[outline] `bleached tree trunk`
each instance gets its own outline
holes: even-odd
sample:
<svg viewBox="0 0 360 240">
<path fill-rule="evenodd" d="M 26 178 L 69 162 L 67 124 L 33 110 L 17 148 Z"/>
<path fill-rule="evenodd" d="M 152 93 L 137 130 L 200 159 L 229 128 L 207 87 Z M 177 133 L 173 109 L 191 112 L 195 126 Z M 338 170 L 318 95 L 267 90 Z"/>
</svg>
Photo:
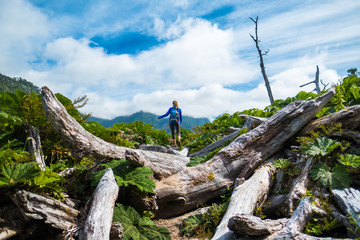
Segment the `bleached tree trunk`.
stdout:
<svg viewBox="0 0 360 240">
<path fill-rule="evenodd" d="M 293 182 L 289 193 L 286 198 L 285 203 L 284 209 L 286 210 L 282 211 L 288 216 L 292 215 L 297 205 L 300 201 L 302 197 L 306 195 L 307 187 L 308 184 L 310 180 L 309 177 L 309 173 L 311 169 L 313 164 L 311 159 L 307 159 L 304 166 L 301 168 L 303 169 L 301 173 L 297 176 Z"/>
<path fill-rule="evenodd" d="M 302 129 L 301 130 L 298 135 L 304 135 L 310 132 L 311 131 L 316 131 L 318 127 L 318 126 L 322 125 L 329 126 L 337 123 L 341 123 L 341 129 L 357 129 L 360 125 L 360 105 L 355 105 L 341 110 L 329 115 L 324 116 L 309 123 Z"/>
<path fill-rule="evenodd" d="M 41 220 L 50 226 L 57 229 L 65 230 L 70 227 L 76 224 L 76 219 L 79 213 L 77 210 L 67 205 L 60 201 L 55 199 L 49 198 L 36 194 L 23 190 L 19 190 L 10 196 L 13 201 L 18 207 L 20 211 L 26 220 Z"/>
<path fill-rule="evenodd" d="M 285 226 L 288 221 L 289 220 L 285 218 L 273 220 L 269 219 L 262 220 L 261 218 L 251 215 L 239 214 L 230 218 L 228 226 L 230 230 L 241 235 L 252 236 L 269 235 L 274 233 L 280 230 Z"/>
<path fill-rule="evenodd" d="M 259 169 L 255 172 L 253 176 L 242 184 L 236 187 L 233 192 L 230 201 L 228 208 L 222 220 L 217 228 L 212 240 L 223 240 L 232 239 L 233 232 L 229 230 L 228 225 L 229 219 L 234 216 L 243 214 L 246 215 L 252 215 L 256 207 L 261 206 L 266 199 L 272 183 L 275 170 L 275 167 L 268 165 L 264 165 Z"/>
<path fill-rule="evenodd" d="M 118 195 L 119 188 L 115 180 L 112 170 L 110 168 L 105 171 L 103 176 L 98 184 L 91 201 L 91 206 L 84 225 L 84 229 L 80 235 L 80 240 L 97 240 L 99 239 L 106 240 L 110 239 L 110 231 L 112 223 L 114 205 Z"/>
<path fill-rule="evenodd" d="M 265 70 L 265 66 L 263 58 L 263 56 L 267 54 L 269 50 L 265 51 L 265 53 L 262 53 L 259 44 L 260 41 L 258 37 L 258 16 L 257 16 L 255 21 L 253 18 L 249 18 L 255 23 L 255 38 L 254 36 L 250 34 L 251 38 L 254 40 L 259 56 L 260 60 L 260 64 L 261 72 L 263 76 L 264 82 L 265 80 L 265 85 L 268 93 L 269 101 L 270 99 L 270 104 L 273 104 L 274 100 L 272 93 L 270 84 Z"/>
<path fill-rule="evenodd" d="M 311 199 L 308 197 L 306 197 L 301 200 L 299 205 L 289 220 L 286 224 L 285 227 L 266 238 L 266 240 L 290 239 L 299 240 L 304 240 L 313 239 L 311 240 L 320 239 L 330 239 L 328 238 L 322 238 L 310 236 L 302 233 L 303 229 L 310 218 L 311 213 L 315 208 L 311 203 Z M 320 209 L 316 208 L 316 212 Z"/>
<path fill-rule="evenodd" d="M 43 87 L 41 93 L 46 116 L 53 126 L 61 135 L 72 154 L 78 157 L 89 155 L 102 158 L 119 158 L 124 157 L 134 164 L 147 166 L 151 168 L 158 178 L 164 178 L 156 181 L 155 195 L 158 208 L 156 213 L 157 217 L 172 217 L 186 212 L 227 191 L 237 177 L 249 177 L 256 168 L 283 147 L 284 143 L 296 133 L 315 116 L 318 111 L 329 101 L 336 91 L 332 88 L 326 93 L 311 101 L 295 101 L 279 111 L 256 128 L 236 138 L 231 144 L 224 148 L 210 160 L 195 167 L 186 167 L 186 158 L 180 156 L 123 148 L 105 142 L 87 132 L 72 118 L 68 115 L 63 107 L 47 87 Z"/>
<path fill-rule="evenodd" d="M 211 199 L 224 193 L 237 177 L 241 177 L 248 178 L 254 170 L 262 163 L 283 147 L 283 144 L 313 118 L 316 114 L 330 99 L 334 93 L 333 88 L 325 94 L 311 101 L 296 101 L 279 111 L 256 128 L 247 133 L 241 135 L 207 162 L 200 164 L 195 167 L 189 167 L 176 174 L 157 182 L 155 192 L 159 209 L 157 213 L 159 217 L 168 217 L 183 213 Z"/>
<path fill-rule="evenodd" d="M 256 127 L 262 123 L 266 119 L 244 115 L 240 115 L 244 120 L 245 122 L 242 128 L 235 131 L 225 136 L 219 140 L 205 147 L 194 153 L 190 154 L 189 153 L 189 157 L 199 157 L 207 154 L 213 151 L 218 148 L 222 147 L 224 143 L 225 143 L 232 140 L 233 139 L 239 134 L 241 130 L 247 128 L 249 131 L 255 127 Z"/>
<path fill-rule="evenodd" d="M 61 136 L 63 142 L 75 158 L 80 159 L 86 156 L 101 160 L 105 158 L 117 159 L 121 159 L 125 158 L 135 166 L 146 166 L 152 169 L 156 177 L 161 178 L 171 175 L 186 167 L 186 165 L 189 161 L 188 157 L 167 154 L 158 152 L 146 151 L 121 147 L 103 140 L 86 131 L 77 121 L 68 114 L 66 110 L 53 93 L 46 87 L 42 87 L 41 94 L 45 114 L 55 131 L 57 131 Z"/>
</svg>

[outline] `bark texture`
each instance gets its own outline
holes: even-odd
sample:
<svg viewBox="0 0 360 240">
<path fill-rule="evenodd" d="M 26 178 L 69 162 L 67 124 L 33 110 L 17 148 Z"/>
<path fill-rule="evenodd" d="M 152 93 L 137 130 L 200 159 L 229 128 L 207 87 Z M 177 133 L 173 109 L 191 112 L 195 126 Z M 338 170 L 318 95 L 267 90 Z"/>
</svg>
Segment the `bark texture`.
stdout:
<svg viewBox="0 0 360 240">
<path fill-rule="evenodd" d="M 72 208 L 58 200 L 54 199 L 47 198 L 43 196 L 25 191 L 26 190 L 19 190 L 10 196 L 13 201 L 18 207 L 25 219 L 29 221 L 32 220 L 41 220 L 52 227 L 57 229 L 64 230 L 76 224 L 76 219 L 79 213 L 80 212 Z"/>
<path fill-rule="evenodd" d="M 68 114 L 66 110 L 53 93 L 46 87 L 42 87 L 41 94 L 45 114 L 52 126 L 61 136 L 64 143 L 74 157 L 78 159 L 81 159 L 86 156 L 94 157 L 96 159 L 102 159 L 106 158 L 117 159 L 121 159 L 126 158 L 128 161 L 137 166 L 146 166 L 152 169 L 156 177 L 161 178 L 171 175 L 186 167 L 186 165 L 189 161 L 188 157 L 177 155 L 170 155 L 165 153 L 139 150 L 122 147 L 107 142 L 93 135 L 87 131 L 73 118 Z"/>
<path fill-rule="evenodd" d="M 270 165 L 264 165 L 259 169 L 255 172 L 253 176 L 242 184 L 236 187 L 233 192 L 230 201 L 228 208 L 222 220 L 216 230 L 215 234 L 212 239 L 215 240 L 222 240 L 231 239 L 233 232 L 228 229 L 228 223 L 231 217 L 242 214 L 248 215 L 252 215 L 257 205 L 261 206 L 264 201 L 265 201 L 273 180 L 273 176 L 275 172 L 275 168 Z"/>
<path fill-rule="evenodd" d="M 115 180 L 112 170 L 110 168 L 105 171 L 103 176 L 98 184 L 91 201 L 91 206 L 87 217 L 84 225 L 84 229 L 80 236 L 80 240 L 94 240 L 101 239 L 106 240 L 110 239 L 110 233 L 112 222 L 114 205 L 118 195 L 119 188 Z"/>
<path fill-rule="evenodd" d="M 229 186 L 231 186 L 236 178 L 240 177 L 248 178 L 256 168 L 283 147 L 284 143 L 295 134 L 314 117 L 319 110 L 329 101 L 334 94 L 334 87 L 325 94 L 311 101 L 296 101 L 279 111 L 256 128 L 236 138 L 231 144 L 224 148 L 210 160 L 195 167 L 189 167 L 176 174 L 157 182 L 155 192 L 159 209 L 157 213 L 157 217 L 164 218 L 179 215 L 192 209 L 219 195 L 223 194 Z"/>
<path fill-rule="evenodd" d="M 261 124 L 261 123 L 266 120 L 264 118 L 254 117 L 246 115 L 240 115 L 245 122 L 242 128 L 236 130 L 217 141 L 205 147 L 194 153 L 189 154 L 189 157 L 199 157 L 207 154 L 213 151 L 218 148 L 222 147 L 224 143 L 225 143 L 232 140 L 233 139 L 239 134 L 241 130 L 247 128 L 249 131 L 254 128 Z"/>
<path fill-rule="evenodd" d="M 229 229 L 241 235 L 256 236 L 265 235 L 269 235 L 274 233 L 282 229 L 286 224 L 289 220 L 284 218 L 275 220 L 269 219 L 263 220 L 258 217 L 250 215 L 236 215 L 231 217 L 228 224 Z"/>
</svg>

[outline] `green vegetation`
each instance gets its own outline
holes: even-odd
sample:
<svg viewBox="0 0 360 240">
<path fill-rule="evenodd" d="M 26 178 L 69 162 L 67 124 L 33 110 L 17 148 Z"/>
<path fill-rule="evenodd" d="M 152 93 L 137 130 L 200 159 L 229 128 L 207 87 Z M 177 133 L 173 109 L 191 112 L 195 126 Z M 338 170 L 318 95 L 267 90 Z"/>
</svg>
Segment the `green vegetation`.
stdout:
<svg viewBox="0 0 360 240">
<path fill-rule="evenodd" d="M 120 222 L 123 228 L 123 240 L 133 240 L 138 239 L 147 240 L 151 240 L 155 239 L 160 240 L 170 240 L 171 238 L 170 233 L 168 229 L 163 227 L 157 227 L 154 223 L 149 217 L 145 216 L 141 216 L 134 208 L 117 203 L 114 209 L 113 222 Z"/>
<path fill-rule="evenodd" d="M 32 83 L 27 81 L 27 80 L 20 78 L 11 78 L 2 74 L 0 74 L 0 92 L 15 92 L 15 90 L 19 90 L 28 93 L 34 92 L 38 94 L 40 93 L 40 89 Z"/>
<path fill-rule="evenodd" d="M 64 199 L 64 193 L 81 201 L 84 206 L 107 167 L 112 168 L 116 181 L 120 188 L 120 192 L 114 212 L 114 221 L 119 221 L 123 226 L 125 239 L 170 239 L 170 234 L 167 229 L 155 226 L 150 217 L 153 213 L 139 214 L 143 210 L 124 205 L 130 205 L 129 201 L 125 201 L 121 196 L 133 195 L 144 198 L 153 196 L 155 185 L 152 171 L 146 167 L 135 167 L 131 165 L 124 159 L 105 159 L 100 163 L 95 163 L 93 159 L 85 158 L 81 160 L 75 160 L 64 145 L 60 137 L 53 129 L 45 116 L 38 91 L 18 90 L 19 88 L 10 83 L 11 87 L 4 87 L 0 93 L 0 188 L 5 193 L 10 192 L 17 188 L 22 188 L 36 193 L 49 195 L 60 199 Z M 310 174 L 313 185 L 328 188 L 340 188 L 352 186 L 352 174 L 360 174 L 360 166 L 359 147 L 344 141 L 337 140 L 334 135 L 342 132 L 340 124 L 329 126 L 322 126 L 297 140 L 301 151 L 311 157 L 314 164 Z M 79 110 L 87 101 L 86 95 L 73 101 L 60 94 L 55 95 L 65 107 L 69 114 L 81 124 L 86 130 L 108 142 L 121 146 L 133 148 L 140 144 L 150 144 L 169 145 L 171 136 L 166 130 L 160 130 L 145 121 L 136 121 L 116 123 L 106 127 L 95 121 L 90 121 L 90 115 L 82 114 Z M 188 147 L 191 153 L 195 152 L 227 135 L 229 127 L 235 127 L 242 128 L 244 123 L 240 115 L 245 114 L 258 117 L 269 117 L 292 102 L 298 100 L 308 100 L 319 96 L 313 93 L 301 92 L 294 97 L 290 97 L 284 100 L 277 100 L 271 105 L 263 109 L 252 109 L 232 114 L 225 114 L 211 122 L 207 122 L 200 126 L 195 127 L 193 131 L 182 128 L 182 145 Z M 182 232 L 184 236 L 196 236 L 200 238 L 211 237 L 227 206 L 228 196 L 225 201 L 212 202 L 209 211 L 203 215 L 197 215 L 184 221 Z M 360 103 L 360 80 L 355 69 L 336 86 L 336 94 L 326 106 L 315 117 L 320 117 Z M 39 130 L 43 152 L 47 168 L 42 172 L 32 160 L 33 156 L 26 151 L 28 139 L 26 132 L 31 125 Z M 331 219 L 322 219 L 318 221 L 315 216 L 306 228 L 308 233 L 320 235 L 337 227 L 337 223 Z M 289 179 L 302 171 L 287 159 L 277 159 L 274 166 L 285 171 L 285 177 Z M 188 166 L 194 166 L 200 163 L 208 161 L 224 147 L 232 141 L 228 141 L 221 147 L 202 157 L 192 158 Z M 199 181 L 214 181 L 214 173 L 199 176 Z M 60 177 L 58 173 L 67 168 L 73 168 L 74 172 L 66 177 Z M 243 129 L 238 135 L 244 134 L 249 130 Z M 4 81 L 2 86 L 9 86 Z M 0 74 L 2 80 L 7 78 Z M 23 82 L 17 79 L 11 79 L 14 81 Z"/>
</svg>

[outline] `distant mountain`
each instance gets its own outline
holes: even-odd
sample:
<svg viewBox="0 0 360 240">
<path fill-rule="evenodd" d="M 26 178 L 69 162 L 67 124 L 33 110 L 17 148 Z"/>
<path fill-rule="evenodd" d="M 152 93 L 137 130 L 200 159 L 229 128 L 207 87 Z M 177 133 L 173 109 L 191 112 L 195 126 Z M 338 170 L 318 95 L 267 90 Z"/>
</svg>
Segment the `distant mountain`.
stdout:
<svg viewBox="0 0 360 240">
<path fill-rule="evenodd" d="M 1 74 L 0 75 L 0 92 L 14 92 L 16 88 L 17 89 L 23 92 L 29 93 L 34 92 L 38 94 L 40 93 L 40 89 L 32 83 L 24 79 L 20 78 L 11 78 L 5 75 Z"/>
<path fill-rule="evenodd" d="M 87 119 L 90 121 L 94 121 L 99 123 L 105 127 L 107 127 L 106 128 L 111 126 L 115 123 L 119 123 L 121 122 L 128 123 L 136 121 L 141 121 L 144 123 L 148 123 L 154 126 L 154 128 L 160 129 L 169 130 L 168 122 L 168 118 L 166 118 L 158 120 L 157 118 L 158 116 L 152 113 L 150 113 L 141 111 L 128 116 L 120 116 L 110 120 L 94 117 L 92 116 Z M 182 128 L 192 130 L 192 128 L 196 126 L 203 125 L 208 122 L 209 122 L 209 119 L 205 118 L 195 118 L 187 116 L 183 116 L 183 121 L 181 126 Z"/>
</svg>

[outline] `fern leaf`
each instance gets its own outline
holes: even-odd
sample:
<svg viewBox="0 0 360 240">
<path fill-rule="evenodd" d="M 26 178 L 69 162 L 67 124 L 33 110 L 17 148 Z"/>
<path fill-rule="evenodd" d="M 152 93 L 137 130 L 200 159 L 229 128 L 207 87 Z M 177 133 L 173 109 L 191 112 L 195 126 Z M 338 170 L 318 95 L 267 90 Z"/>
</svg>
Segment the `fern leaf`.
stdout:
<svg viewBox="0 0 360 240">
<path fill-rule="evenodd" d="M 2 178 L 2 182 L 7 182 L 7 186 L 11 186 L 21 182 L 26 182 L 24 181 L 30 180 L 39 175 L 41 171 L 37 165 L 38 164 L 31 162 L 27 162 L 29 163 L 21 163 L 23 164 L 13 163 L 10 164 L 2 167 L 2 174 L 5 178 Z M 3 186 L 6 186 L 6 184 L 3 184 Z"/>
</svg>

